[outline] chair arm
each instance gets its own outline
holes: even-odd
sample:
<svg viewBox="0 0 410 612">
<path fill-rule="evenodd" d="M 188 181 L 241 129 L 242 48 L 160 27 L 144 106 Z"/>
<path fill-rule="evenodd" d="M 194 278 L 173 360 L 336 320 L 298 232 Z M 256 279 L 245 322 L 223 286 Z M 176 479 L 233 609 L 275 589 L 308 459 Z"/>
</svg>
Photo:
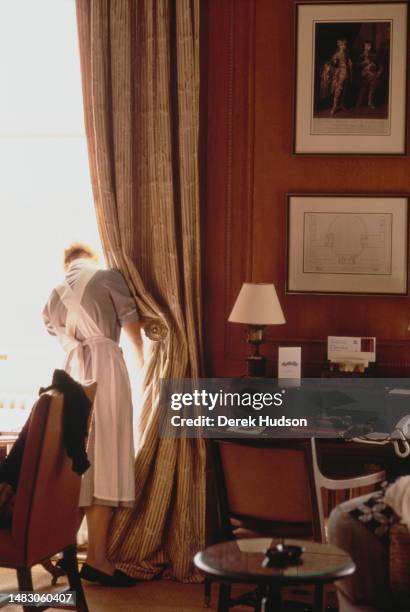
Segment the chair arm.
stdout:
<svg viewBox="0 0 410 612">
<path fill-rule="evenodd" d="M 331 490 L 344 490 L 359 488 L 383 482 L 386 478 L 386 472 L 382 470 L 377 472 L 362 476 L 344 479 L 334 479 L 328 478 L 320 474 L 318 478 L 318 484 L 322 487 Z"/>
</svg>

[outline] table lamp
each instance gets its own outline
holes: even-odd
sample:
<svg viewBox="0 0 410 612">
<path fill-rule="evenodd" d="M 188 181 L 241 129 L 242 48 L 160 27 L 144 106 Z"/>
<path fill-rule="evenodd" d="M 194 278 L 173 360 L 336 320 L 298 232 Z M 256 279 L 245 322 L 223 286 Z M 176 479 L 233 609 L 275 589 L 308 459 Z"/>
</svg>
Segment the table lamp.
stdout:
<svg viewBox="0 0 410 612">
<path fill-rule="evenodd" d="M 247 336 L 247 342 L 253 345 L 253 354 L 247 358 L 247 376 L 265 376 L 266 370 L 266 358 L 260 354 L 259 348 L 264 341 L 264 329 L 266 325 L 272 325 L 283 324 L 286 322 L 278 299 L 274 284 L 270 283 L 244 283 L 240 291 L 230 315 L 228 319 L 229 322 L 246 324 L 248 325 Z"/>
</svg>

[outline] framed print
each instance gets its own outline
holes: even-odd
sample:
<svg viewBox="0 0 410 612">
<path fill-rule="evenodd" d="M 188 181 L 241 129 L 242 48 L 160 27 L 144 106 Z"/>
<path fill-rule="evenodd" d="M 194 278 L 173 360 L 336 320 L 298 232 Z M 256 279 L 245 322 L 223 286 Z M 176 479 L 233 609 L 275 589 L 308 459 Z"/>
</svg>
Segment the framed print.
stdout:
<svg viewBox="0 0 410 612">
<path fill-rule="evenodd" d="M 320 195 L 288 195 L 288 246 L 287 269 L 287 292 L 370 294 L 390 294 L 407 295 L 408 261 L 408 196 Z"/>
<path fill-rule="evenodd" d="M 301 2 L 296 4 L 295 94 L 294 115 L 294 154 L 365 154 L 402 155 L 406 153 L 406 113 L 407 57 L 408 42 L 407 38 L 408 2 Z"/>
</svg>

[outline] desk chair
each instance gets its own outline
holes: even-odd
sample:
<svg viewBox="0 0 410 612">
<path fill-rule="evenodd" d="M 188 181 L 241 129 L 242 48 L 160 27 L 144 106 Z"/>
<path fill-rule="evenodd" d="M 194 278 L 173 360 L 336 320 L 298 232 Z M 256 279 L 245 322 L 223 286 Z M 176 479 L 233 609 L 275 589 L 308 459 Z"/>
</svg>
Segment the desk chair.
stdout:
<svg viewBox="0 0 410 612">
<path fill-rule="evenodd" d="M 220 541 L 232 540 L 238 537 L 282 537 L 307 538 L 322 543 L 326 542 L 322 496 L 322 488 L 333 490 L 350 489 L 372 485 L 382 482 L 385 478 L 385 471 L 379 471 L 368 475 L 345 479 L 330 479 L 323 475 L 319 469 L 314 439 L 272 440 L 212 440 L 212 446 L 216 483 L 220 530 L 219 537 Z M 205 605 L 210 606 L 211 584 L 208 578 L 205 583 Z M 315 600 L 323 600 L 322 587 L 316 587 Z"/>
<path fill-rule="evenodd" d="M 88 612 L 87 605 L 77 567 L 76 546 L 76 535 L 78 524 L 78 506 L 81 477 L 72 470 L 72 465 L 63 445 L 63 395 L 56 391 L 49 391 L 40 396 L 32 411 L 16 495 L 11 528 L 0 530 L 0 567 L 16 568 L 19 590 L 24 591 L 33 591 L 31 567 L 48 559 L 57 553 L 63 552 L 70 588 L 77 593 L 77 610 Z M 96 390 L 96 383 L 83 387 L 89 399 L 93 401 Z M 46 609 L 51 606 L 37 607 L 24 606 L 24 611 L 37 611 Z"/>
</svg>

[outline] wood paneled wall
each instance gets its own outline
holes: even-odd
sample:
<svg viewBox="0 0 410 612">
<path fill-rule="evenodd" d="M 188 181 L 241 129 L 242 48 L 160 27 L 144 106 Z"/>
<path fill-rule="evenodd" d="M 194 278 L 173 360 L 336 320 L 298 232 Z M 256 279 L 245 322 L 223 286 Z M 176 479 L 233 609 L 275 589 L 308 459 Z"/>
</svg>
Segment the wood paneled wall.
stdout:
<svg viewBox="0 0 410 612">
<path fill-rule="evenodd" d="M 206 193 L 204 211 L 205 239 L 205 327 L 207 374 L 215 376 L 234 376 L 244 372 L 244 357 L 247 351 L 243 326 L 228 324 L 227 319 L 243 280 L 274 282 L 287 320 L 285 325 L 268 328 L 268 341 L 263 350 L 269 359 L 270 373 L 276 374 L 277 349 L 278 345 L 302 345 L 303 376 L 313 376 L 319 374 L 326 356 L 326 339 L 328 335 L 373 335 L 377 337 L 377 358 L 379 370 L 387 376 L 410 375 L 410 334 L 407 330 L 410 319 L 409 297 L 285 295 L 286 245 L 286 193 L 410 193 L 410 157 L 292 157 L 293 40 L 294 0 L 208 0 L 205 9 L 206 32 L 203 81 L 207 87 Z"/>
</svg>

